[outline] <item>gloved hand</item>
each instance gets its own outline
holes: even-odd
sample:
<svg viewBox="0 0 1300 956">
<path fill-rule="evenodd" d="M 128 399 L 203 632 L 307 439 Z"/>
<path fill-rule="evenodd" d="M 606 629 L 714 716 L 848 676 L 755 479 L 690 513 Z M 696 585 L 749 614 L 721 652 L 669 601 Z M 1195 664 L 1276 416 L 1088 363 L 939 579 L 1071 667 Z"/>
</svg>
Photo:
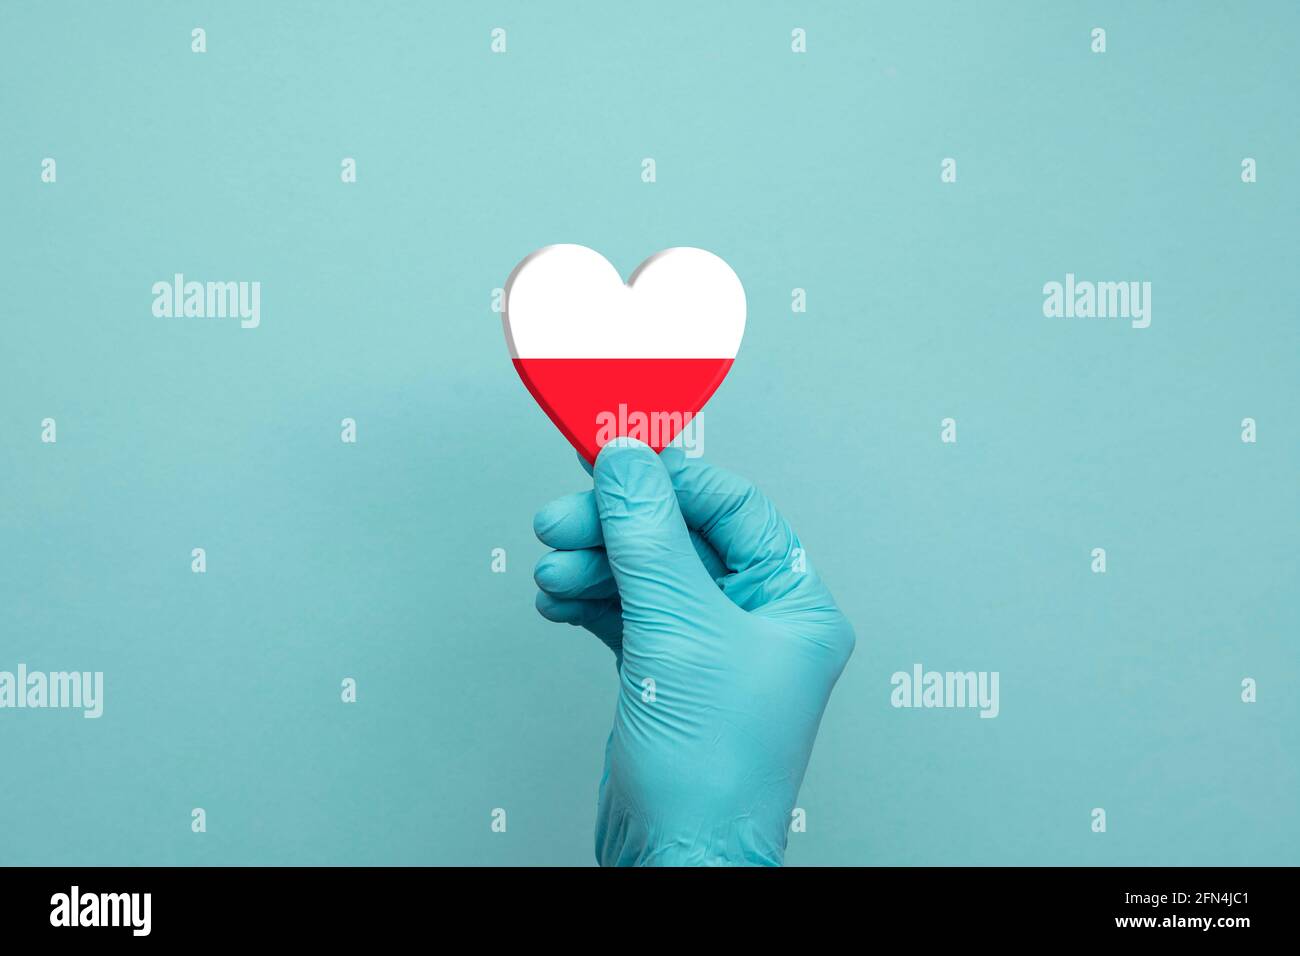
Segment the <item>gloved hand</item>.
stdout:
<svg viewBox="0 0 1300 956">
<path fill-rule="evenodd" d="M 855 645 L 853 630 L 806 559 L 795 534 L 769 501 L 747 481 L 668 448 L 659 456 L 642 443 L 621 439 L 604 446 L 594 465 L 594 490 L 569 495 L 547 505 L 535 518 L 535 532 L 552 550 L 536 566 L 537 610 L 549 620 L 585 626 L 615 652 L 621 687 L 600 786 L 595 851 L 601 865 L 781 864 L 792 812 L 828 697 Z"/>
</svg>

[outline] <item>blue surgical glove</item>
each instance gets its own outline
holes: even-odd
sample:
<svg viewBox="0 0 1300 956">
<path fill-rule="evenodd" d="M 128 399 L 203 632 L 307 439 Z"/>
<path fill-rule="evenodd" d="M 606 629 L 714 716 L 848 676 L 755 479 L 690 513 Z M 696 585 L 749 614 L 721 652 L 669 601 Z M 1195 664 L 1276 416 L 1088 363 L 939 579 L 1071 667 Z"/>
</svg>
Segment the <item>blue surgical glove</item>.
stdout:
<svg viewBox="0 0 1300 956">
<path fill-rule="evenodd" d="M 746 480 L 668 449 L 658 456 L 645 445 L 624 439 L 605 445 L 594 464 L 594 490 L 566 496 L 541 509 L 534 522 L 540 541 L 554 549 L 536 565 L 537 610 L 549 620 L 585 626 L 615 652 L 620 688 L 600 786 L 595 853 L 601 865 L 781 864 L 793 809 L 828 697 L 855 645 L 854 631 L 805 557 L 798 538 L 770 502 Z"/>
</svg>

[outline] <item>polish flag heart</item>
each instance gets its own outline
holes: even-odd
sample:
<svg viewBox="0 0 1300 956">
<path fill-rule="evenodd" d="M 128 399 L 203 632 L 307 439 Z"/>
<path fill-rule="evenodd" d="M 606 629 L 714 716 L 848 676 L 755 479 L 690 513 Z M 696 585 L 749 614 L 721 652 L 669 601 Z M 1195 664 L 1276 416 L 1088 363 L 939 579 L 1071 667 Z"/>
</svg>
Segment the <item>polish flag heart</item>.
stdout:
<svg viewBox="0 0 1300 956">
<path fill-rule="evenodd" d="M 540 407 L 586 460 L 593 463 L 601 446 L 615 437 L 633 437 L 661 451 L 704 406 L 730 370 L 742 339 L 746 317 L 746 298 L 738 277 L 722 259 L 700 248 L 678 247 L 658 252 L 642 262 L 625 285 L 616 269 L 601 254 L 578 244 L 545 246 L 519 262 L 506 283 L 503 314 L 506 337 L 517 373 Z"/>
</svg>

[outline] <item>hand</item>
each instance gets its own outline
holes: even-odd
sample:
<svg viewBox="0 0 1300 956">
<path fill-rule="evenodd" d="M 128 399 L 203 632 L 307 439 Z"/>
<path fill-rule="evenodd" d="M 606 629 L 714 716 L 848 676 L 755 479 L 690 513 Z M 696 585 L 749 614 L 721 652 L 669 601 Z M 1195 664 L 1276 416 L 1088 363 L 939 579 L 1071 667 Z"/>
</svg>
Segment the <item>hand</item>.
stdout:
<svg viewBox="0 0 1300 956">
<path fill-rule="evenodd" d="M 552 550 L 536 566 L 537 610 L 549 620 L 585 626 L 614 650 L 621 687 L 599 792 L 595 855 L 602 865 L 781 864 L 791 816 L 827 699 L 855 644 L 853 630 L 806 559 L 796 535 L 767 499 L 744 479 L 687 457 L 676 447 L 657 455 L 645 445 L 624 439 L 605 445 L 594 464 L 594 490 L 565 496 L 542 509 L 535 518 L 536 534 Z"/>
</svg>

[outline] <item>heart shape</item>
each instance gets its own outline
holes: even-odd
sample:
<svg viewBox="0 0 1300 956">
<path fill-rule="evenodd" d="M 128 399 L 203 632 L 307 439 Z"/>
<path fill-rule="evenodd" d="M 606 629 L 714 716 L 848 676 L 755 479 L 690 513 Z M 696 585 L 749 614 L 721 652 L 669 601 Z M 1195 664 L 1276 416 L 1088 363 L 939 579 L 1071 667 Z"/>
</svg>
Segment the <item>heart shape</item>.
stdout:
<svg viewBox="0 0 1300 956">
<path fill-rule="evenodd" d="M 601 446 L 615 437 L 635 437 L 661 452 L 705 405 L 730 370 L 743 336 L 746 316 L 745 292 L 735 272 L 719 257 L 702 249 L 681 246 L 655 253 L 640 264 L 626 284 L 611 263 L 592 249 L 572 244 L 546 246 L 523 259 L 511 273 L 504 290 L 503 324 L 513 363 L 525 386 L 547 415 L 586 460 L 593 463 Z"/>
</svg>

